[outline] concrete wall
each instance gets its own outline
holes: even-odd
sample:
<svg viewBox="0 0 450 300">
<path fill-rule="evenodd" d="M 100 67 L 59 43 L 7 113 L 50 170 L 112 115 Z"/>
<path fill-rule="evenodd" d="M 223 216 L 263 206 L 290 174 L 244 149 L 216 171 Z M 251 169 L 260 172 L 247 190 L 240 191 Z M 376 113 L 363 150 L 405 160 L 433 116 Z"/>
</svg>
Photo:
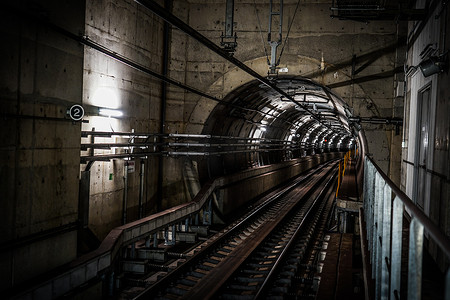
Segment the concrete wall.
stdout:
<svg viewBox="0 0 450 300">
<path fill-rule="evenodd" d="M 136 70 L 89 47 L 85 47 L 85 54 L 83 80 L 83 103 L 88 112 L 86 119 L 90 122 L 83 125 L 83 130 L 107 131 L 156 133 L 160 131 L 161 97 L 161 82 L 142 72 Z M 133 1 L 86 1 L 86 34 L 89 39 L 157 73 L 161 73 L 162 63 L 162 43 L 163 21 Z M 115 160 L 108 162 L 95 162 L 91 168 L 89 222 L 89 227 L 101 241 L 112 228 L 122 224 L 124 189 L 124 160 Z M 146 189 L 144 203 L 147 212 L 156 212 L 156 185 L 158 165 L 158 159 L 148 157 L 145 161 Z M 140 160 L 135 159 L 135 172 L 128 174 L 127 221 L 135 220 L 138 216 Z M 124 116 L 116 118 L 98 115 L 98 108 L 109 108 L 122 111 Z M 121 142 L 110 138 L 97 138 L 98 142 Z M 101 154 L 102 150 L 96 150 L 95 154 Z M 89 142 L 90 136 L 82 141 Z M 81 166 L 82 172 L 86 166 Z M 124 151 L 122 148 L 115 151 Z"/>
<path fill-rule="evenodd" d="M 251 170 L 240 172 L 235 175 L 230 175 L 230 177 L 241 176 L 248 179 L 244 182 L 238 182 L 221 188 L 219 192 L 218 207 L 222 215 L 229 217 L 241 207 L 250 201 L 276 187 L 288 181 L 302 173 L 324 162 L 343 157 L 345 153 L 337 152 L 332 153 L 326 153 L 314 155 L 286 162 L 265 167 L 255 168 Z M 273 168 L 269 173 L 268 169 L 265 174 L 259 174 L 259 169 L 267 169 Z"/>
<path fill-rule="evenodd" d="M 0 239 L 1 243 L 0 266 L 0 291 L 19 285 L 25 281 L 70 261 L 76 257 L 77 249 L 76 222 L 78 218 L 78 199 L 80 123 L 73 123 L 66 119 L 66 110 L 75 103 L 81 103 L 82 87 L 83 46 L 65 37 L 39 22 L 34 21 L 33 17 L 46 18 L 53 23 L 75 33 L 84 32 L 84 2 L 75 1 L 37 1 L 33 4 L 26 1 L 13 2 L 14 7 L 3 7 L 0 18 L 2 35 L 0 85 L 0 100 L 2 114 L 7 114 L 0 119 L 2 129 L 0 133 L 0 173 L 1 197 L 0 206 Z"/>
</svg>

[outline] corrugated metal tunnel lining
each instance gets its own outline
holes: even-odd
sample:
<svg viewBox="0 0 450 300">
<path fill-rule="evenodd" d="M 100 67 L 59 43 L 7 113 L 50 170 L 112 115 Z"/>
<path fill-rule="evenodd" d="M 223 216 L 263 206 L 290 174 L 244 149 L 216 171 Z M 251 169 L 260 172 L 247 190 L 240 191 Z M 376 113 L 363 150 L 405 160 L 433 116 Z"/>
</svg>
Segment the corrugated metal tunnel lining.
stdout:
<svg viewBox="0 0 450 300">
<path fill-rule="evenodd" d="M 327 88 L 316 83 L 309 79 L 298 77 L 279 77 L 273 81 L 280 88 L 293 98 L 296 102 L 286 99 L 274 90 L 256 80 L 247 83 L 237 88 L 227 95 L 223 100 L 230 105 L 218 105 L 210 114 L 204 128 L 203 133 L 214 136 L 226 136 L 250 138 L 256 143 L 261 142 L 273 143 L 278 142 L 288 146 L 276 151 L 261 151 L 252 153 L 228 154 L 221 157 L 211 157 L 208 161 L 209 176 L 219 176 L 251 167 L 270 164 L 314 154 L 333 151 L 345 150 L 353 147 L 355 140 L 348 119 L 351 115 L 348 105 L 341 99 Z M 304 109 L 306 108 L 315 114 L 316 118 Z M 211 169 L 218 171 L 211 174 Z"/>
</svg>

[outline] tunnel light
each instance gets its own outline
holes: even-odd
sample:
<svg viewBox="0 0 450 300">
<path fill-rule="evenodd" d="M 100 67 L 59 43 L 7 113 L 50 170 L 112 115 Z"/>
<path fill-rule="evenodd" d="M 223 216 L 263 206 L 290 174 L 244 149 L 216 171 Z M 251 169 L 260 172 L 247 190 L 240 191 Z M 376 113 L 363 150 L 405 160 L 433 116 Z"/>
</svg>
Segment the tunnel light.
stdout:
<svg viewBox="0 0 450 300">
<path fill-rule="evenodd" d="M 100 108 L 99 110 L 99 114 L 104 116 L 111 117 L 119 117 L 123 116 L 123 115 L 122 111 L 110 109 Z"/>
<path fill-rule="evenodd" d="M 95 91 L 92 96 L 92 104 L 99 107 L 102 107 L 110 109 L 117 109 L 119 106 L 119 101 L 117 93 L 115 89 L 110 87 L 100 87 L 95 90 Z"/>
<path fill-rule="evenodd" d="M 444 56 L 432 56 L 419 64 L 419 67 L 425 77 L 431 76 L 431 75 L 442 72 L 447 69 L 447 65 L 446 60 Z"/>
</svg>

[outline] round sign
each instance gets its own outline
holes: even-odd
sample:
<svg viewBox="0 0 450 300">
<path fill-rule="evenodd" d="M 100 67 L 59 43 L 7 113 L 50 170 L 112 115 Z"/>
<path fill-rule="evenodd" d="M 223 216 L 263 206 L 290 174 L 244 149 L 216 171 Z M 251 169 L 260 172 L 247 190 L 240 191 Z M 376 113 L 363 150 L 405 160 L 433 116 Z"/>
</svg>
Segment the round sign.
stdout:
<svg viewBox="0 0 450 300">
<path fill-rule="evenodd" d="M 83 118 L 84 114 L 84 108 L 80 105 L 76 104 L 72 106 L 71 106 L 69 110 L 68 109 L 68 113 L 71 119 L 75 121 L 79 121 Z"/>
</svg>

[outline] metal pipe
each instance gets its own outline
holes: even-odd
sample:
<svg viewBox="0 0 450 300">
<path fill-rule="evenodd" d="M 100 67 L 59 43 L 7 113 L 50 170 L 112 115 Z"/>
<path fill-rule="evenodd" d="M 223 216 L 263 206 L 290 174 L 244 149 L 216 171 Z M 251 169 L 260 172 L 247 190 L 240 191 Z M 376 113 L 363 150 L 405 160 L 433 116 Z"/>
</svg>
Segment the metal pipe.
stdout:
<svg viewBox="0 0 450 300">
<path fill-rule="evenodd" d="M 143 205 L 144 187 L 144 172 L 145 164 L 144 159 L 141 159 L 140 162 L 140 180 L 139 199 L 139 218 L 142 218 L 143 216 Z"/>
<path fill-rule="evenodd" d="M 125 224 L 126 224 L 127 218 L 127 202 L 128 184 L 128 161 L 125 161 L 124 170 L 124 174 L 123 178 L 124 182 L 123 204 L 123 218 L 122 223 Z"/>
<path fill-rule="evenodd" d="M 176 138 L 178 137 L 185 138 L 211 138 L 211 135 L 195 134 L 184 134 L 172 133 L 167 136 Z"/>
<path fill-rule="evenodd" d="M 212 145 L 208 143 L 180 143 L 174 142 L 176 143 L 168 143 L 168 146 L 171 147 L 208 147 L 215 146 L 217 145 Z M 243 146 L 245 146 L 245 144 L 240 144 Z"/>
<path fill-rule="evenodd" d="M 263 152 L 267 152 L 276 151 L 287 150 L 285 149 L 255 149 L 251 150 L 242 150 L 230 151 L 210 152 L 168 152 L 167 154 L 170 156 L 208 156 L 214 155 L 235 154 L 242 153 Z"/>
</svg>

